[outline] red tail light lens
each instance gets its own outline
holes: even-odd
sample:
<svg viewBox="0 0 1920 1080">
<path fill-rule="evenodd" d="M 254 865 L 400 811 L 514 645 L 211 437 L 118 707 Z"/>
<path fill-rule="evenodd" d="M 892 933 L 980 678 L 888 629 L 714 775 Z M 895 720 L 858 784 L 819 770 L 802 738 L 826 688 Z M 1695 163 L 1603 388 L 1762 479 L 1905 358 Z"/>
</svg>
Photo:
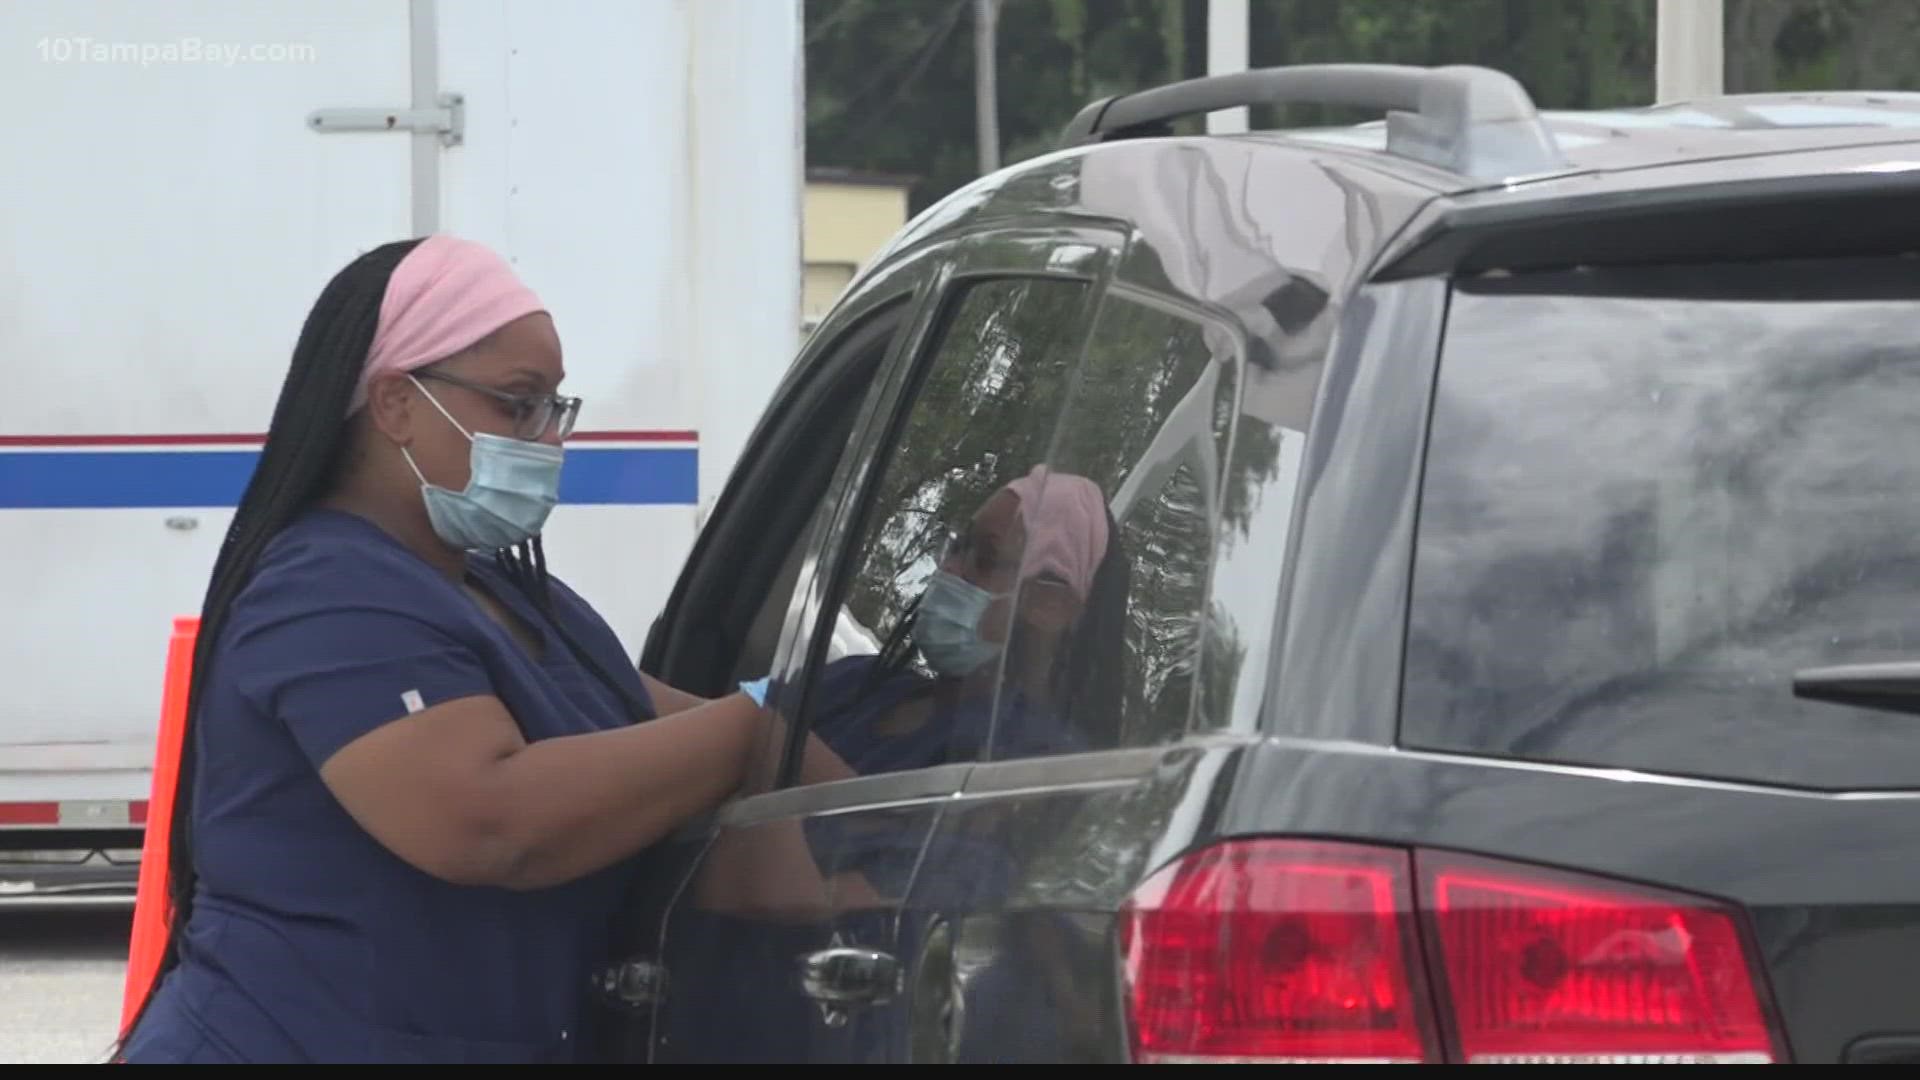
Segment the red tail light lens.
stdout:
<svg viewBox="0 0 1920 1080">
<path fill-rule="evenodd" d="M 1276 840 L 1254 840 L 1201 850 L 1150 878 L 1121 917 L 1120 936 L 1131 1001 L 1136 1062 L 1419 1062 L 1433 1060 L 1411 932 L 1412 889 L 1409 863 L 1402 853 L 1346 845 Z"/>
<path fill-rule="evenodd" d="M 1696 900 L 1488 862 L 1422 855 L 1422 900 L 1435 928 L 1460 1055 L 1468 1062 L 1549 1063 L 1769 1063 L 1777 1056 L 1739 924 L 1731 912 Z"/>
<path fill-rule="evenodd" d="M 1135 1060 L 1144 1063 L 1224 1062 L 1440 1062 L 1443 1058 L 1473 1063 L 1764 1063 L 1788 1060 L 1764 1009 L 1761 977 L 1735 912 L 1703 900 L 1516 864 L 1356 844 L 1251 838 L 1196 851 L 1151 877 L 1120 914 L 1119 931 Z M 1435 964 L 1431 984 L 1423 954 Z"/>
</svg>

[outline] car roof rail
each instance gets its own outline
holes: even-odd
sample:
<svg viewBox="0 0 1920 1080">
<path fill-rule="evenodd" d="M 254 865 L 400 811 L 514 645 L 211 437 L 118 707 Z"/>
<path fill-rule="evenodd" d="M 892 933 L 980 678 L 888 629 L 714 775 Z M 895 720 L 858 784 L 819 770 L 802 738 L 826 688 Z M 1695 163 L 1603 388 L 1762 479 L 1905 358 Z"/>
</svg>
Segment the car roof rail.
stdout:
<svg viewBox="0 0 1920 1080">
<path fill-rule="evenodd" d="M 1473 178 L 1491 179 L 1560 171 L 1569 167 L 1526 90 L 1510 75 L 1484 67 L 1461 65 L 1435 67 L 1338 63 L 1264 68 L 1193 79 L 1095 101 L 1081 110 L 1063 131 L 1062 145 L 1071 146 L 1170 132 L 1169 121 L 1230 108 L 1305 104 L 1385 110 L 1387 152 Z"/>
</svg>

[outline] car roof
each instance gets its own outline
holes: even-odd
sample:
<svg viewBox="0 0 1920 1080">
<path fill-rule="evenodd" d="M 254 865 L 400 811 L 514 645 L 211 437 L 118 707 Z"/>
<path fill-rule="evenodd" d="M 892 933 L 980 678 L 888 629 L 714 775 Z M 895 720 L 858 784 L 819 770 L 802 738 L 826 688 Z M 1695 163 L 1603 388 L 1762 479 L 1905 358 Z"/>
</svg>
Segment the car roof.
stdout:
<svg viewBox="0 0 1920 1080">
<path fill-rule="evenodd" d="M 1857 91 L 1734 94 L 1634 108 L 1541 111 L 1508 76 L 1482 68 L 1432 69 L 1336 64 L 1252 71 L 1173 84 L 1091 102 L 1075 116 L 1055 149 L 976 179 L 921 213 L 887 247 L 887 256 L 982 218 L 1061 210 L 1111 212 L 1081 205 L 1061 175 L 1111 155 L 1138 168 L 1154 156 L 1229 145 L 1345 165 L 1342 182 L 1382 198 L 1391 190 L 1395 221 L 1374 220 L 1384 241 L 1365 276 L 1375 282 L 1435 274 L 1658 260 L 1762 257 L 1775 250 L 1817 257 L 1920 248 L 1920 93 Z M 1296 102 L 1382 108 L 1390 119 L 1348 126 L 1260 130 L 1234 134 L 1177 134 L 1166 123 L 1228 107 Z"/>
<path fill-rule="evenodd" d="M 1434 274 L 1670 260 L 1766 257 L 1772 251 L 1819 257 L 1920 249 L 1920 94 L 1858 91 L 1729 95 L 1640 108 L 1597 110 L 1542 110 L 1537 114 L 1561 160 L 1559 168 L 1503 177 L 1457 175 L 1387 151 L 1384 124 L 1276 131 L 1245 136 L 1297 149 L 1311 147 L 1359 156 L 1404 181 L 1423 184 L 1434 196 L 1428 212 L 1382 254 L 1375 281 Z"/>
<path fill-rule="evenodd" d="M 1539 111 L 1540 118 L 1565 161 L 1565 169 L 1489 182 L 1482 178 L 1450 176 L 1420 162 L 1404 161 L 1387 152 L 1385 123 L 1258 132 L 1245 137 L 1286 144 L 1334 147 L 1366 154 L 1379 165 L 1442 194 L 1460 195 L 1490 191 L 1518 195 L 1577 177 L 1589 191 L 1593 180 L 1604 177 L 1614 189 L 1679 185 L 1733 178 L 1757 156 L 1784 159 L 1768 171 L 1827 172 L 1833 165 L 1829 152 L 1920 142 L 1920 92 L 1821 92 L 1728 95 L 1635 108 Z"/>
</svg>

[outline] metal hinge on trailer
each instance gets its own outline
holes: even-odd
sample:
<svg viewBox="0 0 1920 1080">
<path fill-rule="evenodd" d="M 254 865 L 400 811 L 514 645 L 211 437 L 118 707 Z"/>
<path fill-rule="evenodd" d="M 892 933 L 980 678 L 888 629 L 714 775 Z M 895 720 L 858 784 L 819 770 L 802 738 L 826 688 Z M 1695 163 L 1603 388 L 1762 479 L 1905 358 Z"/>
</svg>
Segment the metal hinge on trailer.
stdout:
<svg viewBox="0 0 1920 1080">
<path fill-rule="evenodd" d="M 338 133 L 394 131 L 437 134 L 443 146 L 459 146 L 464 138 L 464 96 L 456 91 L 437 95 L 438 108 L 427 109 L 401 108 L 390 109 L 355 107 L 321 108 L 309 114 L 307 120 L 309 128 L 320 134 Z"/>
</svg>

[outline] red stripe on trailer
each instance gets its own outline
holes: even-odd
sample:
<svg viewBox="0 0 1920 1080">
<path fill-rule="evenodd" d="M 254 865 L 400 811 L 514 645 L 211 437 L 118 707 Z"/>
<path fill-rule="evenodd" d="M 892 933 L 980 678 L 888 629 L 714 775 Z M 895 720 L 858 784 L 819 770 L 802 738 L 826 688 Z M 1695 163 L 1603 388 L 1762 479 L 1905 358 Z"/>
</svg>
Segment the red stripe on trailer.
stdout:
<svg viewBox="0 0 1920 1080">
<path fill-rule="evenodd" d="M 28 827 L 111 828 L 145 825 L 149 816 L 148 800 L 72 800 L 74 801 L 0 802 L 0 826 Z"/>
<path fill-rule="evenodd" d="M 0 806 L 0 826 L 31 826 L 58 825 L 60 821 L 60 805 L 56 802 L 2 802 Z"/>
<path fill-rule="evenodd" d="M 70 435 L 66 434 L 26 435 L 0 434 L 0 447 L 15 448 L 170 447 L 237 445 L 261 445 L 265 435 L 252 434 L 186 433 L 182 434 L 124 434 Z"/>
<path fill-rule="evenodd" d="M 27 449 L 83 448 L 171 448 L 205 446 L 258 446 L 264 443 L 266 435 L 259 433 L 171 433 L 167 434 L 54 434 L 34 435 L 0 434 L 0 448 Z M 673 429 L 644 429 L 640 430 L 584 430 L 572 432 L 567 441 L 586 443 L 617 442 L 640 442 L 694 444 L 699 443 L 699 433 L 693 430 Z"/>
</svg>

